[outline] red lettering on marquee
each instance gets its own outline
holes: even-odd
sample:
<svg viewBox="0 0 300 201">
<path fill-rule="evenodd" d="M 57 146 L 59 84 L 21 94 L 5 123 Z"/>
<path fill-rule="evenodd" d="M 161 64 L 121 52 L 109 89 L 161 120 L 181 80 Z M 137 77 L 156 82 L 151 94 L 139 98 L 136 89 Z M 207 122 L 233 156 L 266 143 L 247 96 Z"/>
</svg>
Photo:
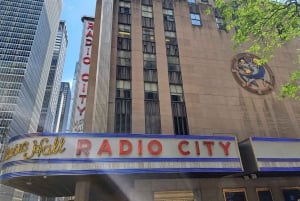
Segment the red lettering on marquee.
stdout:
<svg viewBox="0 0 300 201">
<path fill-rule="evenodd" d="M 102 153 L 107 153 L 108 155 L 112 155 L 112 151 L 109 141 L 106 139 L 104 139 L 99 149 L 98 154 L 98 155 L 102 155 Z"/>
<path fill-rule="evenodd" d="M 203 141 L 203 146 L 204 144 L 207 148 L 208 154 L 210 156 L 214 155 L 213 154 L 212 146 L 214 145 L 214 141 Z"/>
<path fill-rule="evenodd" d="M 197 141 L 195 141 L 195 145 L 196 153 L 199 157 L 200 154 L 200 149 L 199 142 Z"/>
<path fill-rule="evenodd" d="M 143 149 L 142 140 L 138 140 L 138 155 L 141 156 L 142 156 L 143 152 Z"/>
<path fill-rule="evenodd" d="M 84 156 L 89 156 L 89 152 L 91 148 L 91 141 L 86 139 L 80 139 L 77 141 L 76 156 L 80 156 L 82 152 L 84 154 L 86 155 Z"/>
<path fill-rule="evenodd" d="M 184 140 L 183 140 L 179 142 L 178 145 L 178 149 L 181 154 L 187 156 L 185 155 L 190 155 L 190 151 L 187 151 L 183 150 L 183 146 L 185 145 L 189 145 L 189 142 Z"/>
<path fill-rule="evenodd" d="M 224 152 L 224 153 L 227 157 L 229 154 L 229 148 L 231 144 L 231 142 L 226 142 L 226 144 L 222 143 L 224 142 L 219 142 L 220 146 L 223 148 Z"/>
<path fill-rule="evenodd" d="M 162 150 L 162 144 L 157 140 L 151 140 L 148 144 L 148 152 L 152 155 L 156 156 L 160 154 L 161 154 Z M 155 151 L 153 147 L 154 147 L 155 145 L 156 149 Z"/>
<path fill-rule="evenodd" d="M 132 143 L 128 140 L 120 140 L 119 145 L 119 155 L 129 155 L 132 151 Z"/>
</svg>

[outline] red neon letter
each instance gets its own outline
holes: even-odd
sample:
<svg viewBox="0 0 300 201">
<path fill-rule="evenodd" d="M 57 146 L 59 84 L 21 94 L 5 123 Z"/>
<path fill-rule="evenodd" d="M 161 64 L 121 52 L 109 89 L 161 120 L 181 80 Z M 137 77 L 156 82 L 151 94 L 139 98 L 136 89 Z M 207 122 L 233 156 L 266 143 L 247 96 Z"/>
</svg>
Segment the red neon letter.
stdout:
<svg viewBox="0 0 300 201">
<path fill-rule="evenodd" d="M 79 111 L 81 117 L 84 111 L 85 111 L 86 107 L 80 108 L 78 105 L 77 108 L 78 112 Z"/>
<path fill-rule="evenodd" d="M 88 22 L 88 24 L 87 28 L 89 29 L 93 29 L 94 27 L 94 23 L 90 22 Z"/>
<path fill-rule="evenodd" d="M 86 46 L 91 46 L 92 44 L 92 39 L 86 38 L 85 45 Z"/>
<path fill-rule="evenodd" d="M 119 155 L 127 155 L 131 153 L 132 151 L 132 143 L 128 140 L 120 140 L 119 145 Z M 127 148 L 128 149 L 125 149 L 125 145 Z"/>
<path fill-rule="evenodd" d="M 203 141 L 203 143 L 207 148 L 209 156 L 212 156 L 213 154 L 212 146 L 214 145 L 214 141 Z"/>
<path fill-rule="evenodd" d="M 138 155 L 141 156 L 142 156 L 143 152 L 143 149 L 142 140 L 138 140 Z"/>
<path fill-rule="evenodd" d="M 77 143 L 76 156 L 80 156 L 82 152 L 86 155 L 84 156 L 88 156 L 89 155 L 89 151 L 91 148 L 91 144 L 90 140 L 84 139 L 79 139 Z"/>
<path fill-rule="evenodd" d="M 81 76 L 81 80 L 84 82 L 88 82 L 89 78 L 89 74 L 87 73 L 83 73 Z"/>
<path fill-rule="evenodd" d="M 81 98 L 81 104 L 84 104 L 84 101 L 87 97 L 87 95 L 81 94 L 80 93 L 79 98 Z"/>
<path fill-rule="evenodd" d="M 94 32 L 90 31 L 86 34 L 86 37 L 93 37 L 93 33 Z"/>
<path fill-rule="evenodd" d="M 187 155 L 191 154 L 190 153 L 190 151 L 184 151 L 182 147 L 183 145 L 187 145 L 190 143 L 188 141 L 182 140 L 184 141 L 180 141 L 178 145 L 178 149 L 181 154 L 186 156 Z"/>
<path fill-rule="evenodd" d="M 103 141 L 99 149 L 98 154 L 98 155 L 102 155 L 103 152 L 105 152 L 109 155 L 112 155 L 112 152 L 110 144 L 108 140 L 106 139 L 104 140 Z"/>
<path fill-rule="evenodd" d="M 150 154 L 155 156 L 161 154 L 162 150 L 162 144 L 157 140 L 151 140 L 148 144 L 148 151 Z M 153 146 L 156 146 L 156 150 L 153 150 Z"/>
<path fill-rule="evenodd" d="M 199 157 L 200 154 L 200 150 L 199 143 L 198 141 L 195 141 L 195 145 L 196 153 Z"/>
<path fill-rule="evenodd" d="M 84 57 L 83 59 L 83 63 L 87 65 L 91 64 L 90 63 L 90 57 L 86 56 L 88 57 Z"/>
<path fill-rule="evenodd" d="M 224 152 L 224 153 L 227 157 L 229 154 L 229 148 L 231 143 L 230 142 L 226 142 L 226 144 L 222 143 L 224 142 L 219 142 L 220 146 L 223 148 Z"/>
</svg>

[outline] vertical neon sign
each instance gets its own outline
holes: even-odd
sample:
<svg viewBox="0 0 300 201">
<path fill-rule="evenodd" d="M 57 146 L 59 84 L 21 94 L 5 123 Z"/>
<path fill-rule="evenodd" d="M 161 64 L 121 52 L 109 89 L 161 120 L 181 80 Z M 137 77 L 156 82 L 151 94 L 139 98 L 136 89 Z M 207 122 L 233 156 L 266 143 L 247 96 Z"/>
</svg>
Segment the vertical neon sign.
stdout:
<svg viewBox="0 0 300 201">
<path fill-rule="evenodd" d="M 73 116 L 72 129 L 73 132 L 81 132 L 83 131 L 84 123 L 84 119 L 86 108 L 87 90 L 89 78 L 89 72 L 91 57 L 92 46 L 93 40 L 94 22 L 89 19 L 85 18 L 83 18 L 84 26 L 84 31 L 83 40 L 81 46 L 80 63 L 79 70 L 77 76 L 76 87 L 76 92 L 74 97 L 75 111 Z"/>
</svg>

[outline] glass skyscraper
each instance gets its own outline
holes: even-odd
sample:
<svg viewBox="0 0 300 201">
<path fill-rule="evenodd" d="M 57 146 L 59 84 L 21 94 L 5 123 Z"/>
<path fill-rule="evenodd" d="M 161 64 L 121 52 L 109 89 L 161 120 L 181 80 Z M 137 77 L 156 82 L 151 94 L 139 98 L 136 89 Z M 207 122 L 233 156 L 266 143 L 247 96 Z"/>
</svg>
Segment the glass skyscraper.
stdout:
<svg viewBox="0 0 300 201">
<path fill-rule="evenodd" d="M 64 62 L 66 53 L 67 43 L 68 43 L 67 36 L 67 31 L 65 22 L 61 21 L 59 24 L 58 30 L 54 47 L 50 70 L 49 72 L 47 84 L 45 93 L 41 113 L 37 132 L 42 132 L 44 131 L 49 132 L 53 131 L 55 117 L 56 109 L 58 102 L 58 98 L 60 95 L 60 85 L 62 77 Z"/>
<path fill-rule="evenodd" d="M 0 119 L 1 117 L 0 130 L 1 134 L 6 133 L 10 135 L 15 135 L 30 132 L 35 132 L 37 128 L 49 70 L 51 61 L 53 48 L 62 6 L 62 0 L 1 0 L 0 9 L 1 17 L 0 36 Z"/>
<path fill-rule="evenodd" d="M 36 132 L 38 125 L 42 104 L 47 82 L 52 56 L 55 39 L 59 23 L 59 19 L 62 8 L 62 0 L 0 0 L 0 136 L 12 136 L 32 132 Z M 13 189 L 0 186 L 0 201 L 9 201 L 22 198 L 22 192 Z"/>
<path fill-rule="evenodd" d="M 0 80 L 0 132 L 2 135 L 7 134 L 10 136 L 30 132 L 36 132 L 37 128 L 48 75 L 50 67 L 53 49 L 60 15 L 62 7 L 62 0 L 1 0 L 0 3 Z"/>
<path fill-rule="evenodd" d="M 69 111 L 71 99 L 71 93 L 70 86 L 69 82 L 61 82 L 60 90 L 59 92 L 57 105 L 55 117 L 53 132 L 67 132 L 69 128 L 68 127 L 69 115 Z"/>
</svg>

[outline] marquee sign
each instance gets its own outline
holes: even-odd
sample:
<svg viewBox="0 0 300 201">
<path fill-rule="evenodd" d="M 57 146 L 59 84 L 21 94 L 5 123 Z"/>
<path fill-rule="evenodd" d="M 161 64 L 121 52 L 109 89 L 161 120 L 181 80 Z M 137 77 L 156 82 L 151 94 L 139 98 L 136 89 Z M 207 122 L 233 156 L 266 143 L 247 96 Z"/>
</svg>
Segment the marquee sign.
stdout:
<svg viewBox="0 0 300 201">
<path fill-rule="evenodd" d="M 247 172 L 300 172 L 300 139 L 284 138 L 252 137 L 240 143 L 239 144 L 241 153 L 243 158 L 247 159 L 247 161 L 244 161 L 244 166 Z"/>
<path fill-rule="evenodd" d="M 16 137 L 11 139 L 9 144 L 4 153 L 2 171 L 2 177 L 6 177 L 18 175 L 22 175 L 22 172 L 32 175 L 43 172 L 49 174 L 59 175 L 64 174 L 90 174 L 127 173 L 131 174 L 136 173 L 160 173 L 165 172 L 169 173 L 190 172 L 242 172 L 243 170 L 240 159 L 236 138 L 232 136 L 186 136 L 164 135 L 155 135 L 133 134 L 129 135 L 113 134 L 97 134 L 75 133 L 56 135 L 58 134 L 33 134 Z"/>
</svg>

